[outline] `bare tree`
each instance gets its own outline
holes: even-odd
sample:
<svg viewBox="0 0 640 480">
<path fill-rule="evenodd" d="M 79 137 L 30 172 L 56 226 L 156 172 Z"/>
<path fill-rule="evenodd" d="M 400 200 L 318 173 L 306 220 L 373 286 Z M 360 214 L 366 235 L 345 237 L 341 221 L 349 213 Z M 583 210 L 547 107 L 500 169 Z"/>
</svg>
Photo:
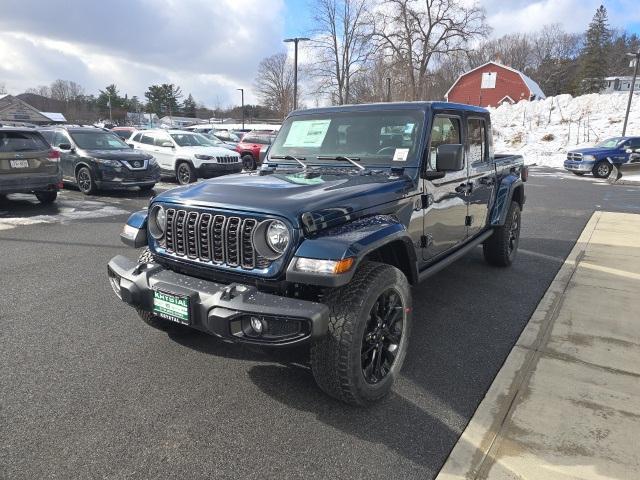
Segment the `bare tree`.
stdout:
<svg viewBox="0 0 640 480">
<path fill-rule="evenodd" d="M 310 74 L 319 81 L 318 90 L 331 96 L 333 103 L 342 104 L 350 102 L 351 85 L 354 79 L 362 70 L 374 51 L 373 45 L 371 41 L 372 35 L 369 19 L 369 13 L 370 0 L 316 0 L 314 6 L 316 27 L 311 45 L 317 60 L 309 69 Z"/>
<path fill-rule="evenodd" d="M 375 26 L 375 36 L 381 45 L 402 67 L 409 86 L 411 99 L 416 100 L 424 98 L 428 95 L 429 77 L 432 61 L 445 58 L 450 55 L 467 49 L 469 41 L 488 34 L 489 28 L 486 23 L 484 10 L 475 3 L 470 5 L 454 0 L 386 0 L 376 15 Z"/>
<path fill-rule="evenodd" d="M 283 118 L 290 112 L 293 107 L 293 86 L 294 76 L 293 67 L 288 61 L 286 53 L 279 53 L 262 59 L 258 67 L 258 75 L 254 82 L 255 90 L 263 105 L 277 112 Z"/>
<path fill-rule="evenodd" d="M 524 34 L 514 33 L 516 34 L 508 34 L 496 39 L 489 40 L 480 44 L 477 48 L 469 52 L 469 67 L 474 68 L 490 61 L 496 61 L 503 64 L 524 72 L 528 68 L 532 66 L 533 45 L 529 36 Z"/>
<path fill-rule="evenodd" d="M 68 80 L 57 79 L 51 84 L 50 91 L 50 97 L 53 99 L 68 102 L 73 101 L 84 94 L 84 88 L 76 82 Z"/>
<path fill-rule="evenodd" d="M 25 93 L 29 93 L 38 95 L 49 98 L 51 97 L 51 91 L 49 87 L 45 85 L 39 85 L 39 86 L 26 89 Z"/>
</svg>

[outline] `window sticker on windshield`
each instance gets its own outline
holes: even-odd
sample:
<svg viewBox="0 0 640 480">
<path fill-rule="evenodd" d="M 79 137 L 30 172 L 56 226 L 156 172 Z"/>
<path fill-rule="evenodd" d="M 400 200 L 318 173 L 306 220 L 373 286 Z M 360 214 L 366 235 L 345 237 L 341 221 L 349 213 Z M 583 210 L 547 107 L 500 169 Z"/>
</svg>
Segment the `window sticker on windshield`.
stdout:
<svg viewBox="0 0 640 480">
<path fill-rule="evenodd" d="M 331 121 L 329 118 L 325 120 L 317 120 L 293 121 L 286 138 L 283 147 L 320 147 L 325 137 Z"/>
<path fill-rule="evenodd" d="M 407 160 L 407 157 L 409 153 L 410 148 L 396 148 L 395 151 L 393 158 L 393 161 L 399 161 L 403 162 Z"/>
</svg>

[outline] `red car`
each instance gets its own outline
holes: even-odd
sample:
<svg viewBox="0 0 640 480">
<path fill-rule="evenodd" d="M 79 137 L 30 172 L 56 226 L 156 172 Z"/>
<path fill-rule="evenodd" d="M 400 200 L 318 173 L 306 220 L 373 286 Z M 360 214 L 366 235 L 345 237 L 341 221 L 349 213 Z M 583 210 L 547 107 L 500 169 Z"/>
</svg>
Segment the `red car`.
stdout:
<svg viewBox="0 0 640 480">
<path fill-rule="evenodd" d="M 271 144 L 275 138 L 276 134 L 270 131 L 253 131 L 246 133 L 236 147 L 236 151 L 241 155 L 244 169 L 247 170 L 254 170 L 261 164 L 260 149 Z"/>
<path fill-rule="evenodd" d="M 132 133 L 137 131 L 138 129 L 134 127 L 115 127 L 110 130 L 117 135 L 124 141 L 128 140 Z"/>
</svg>

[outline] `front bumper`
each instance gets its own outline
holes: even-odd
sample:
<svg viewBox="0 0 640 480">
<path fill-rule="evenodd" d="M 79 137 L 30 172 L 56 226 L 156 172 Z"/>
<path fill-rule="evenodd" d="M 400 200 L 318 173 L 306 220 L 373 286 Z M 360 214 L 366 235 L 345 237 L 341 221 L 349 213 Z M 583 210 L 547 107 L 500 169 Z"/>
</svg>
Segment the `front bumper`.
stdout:
<svg viewBox="0 0 640 480">
<path fill-rule="evenodd" d="M 143 170 L 130 170 L 125 167 L 116 169 L 112 167 L 100 167 L 98 170 L 98 178 L 96 178 L 96 184 L 102 188 L 119 188 L 138 187 L 150 185 L 160 182 L 161 178 L 159 166 L 153 166 Z"/>
<path fill-rule="evenodd" d="M 593 169 L 596 163 L 595 161 L 584 161 L 564 160 L 564 168 L 569 171 L 586 172 L 591 172 Z"/>
<path fill-rule="evenodd" d="M 221 164 L 215 163 L 204 163 L 196 168 L 197 175 L 201 178 L 210 178 L 223 175 L 236 173 L 240 173 L 243 167 L 241 162 L 236 163 Z"/>
<path fill-rule="evenodd" d="M 0 175 L 0 194 L 19 193 L 28 193 L 52 190 L 58 190 L 62 180 L 61 173 L 26 173 L 22 174 L 12 174 Z"/>
<path fill-rule="evenodd" d="M 156 264 L 139 264 L 123 256 L 119 255 L 111 259 L 108 265 L 109 275 L 119 278 L 120 295 L 123 301 L 135 307 L 149 312 L 153 311 L 153 295 L 156 290 L 189 298 L 190 310 L 190 327 L 230 341 L 276 346 L 297 344 L 326 335 L 328 325 L 329 310 L 327 306 L 319 303 L 260 292 L 256 287 L 234 283 L 227 285 L 180 274 Z M 246 325 L 252 316 L 264 321 L 267 326 L 263 335 L 256 336 L 254 331 L 247 333 Z"/>
</svg>

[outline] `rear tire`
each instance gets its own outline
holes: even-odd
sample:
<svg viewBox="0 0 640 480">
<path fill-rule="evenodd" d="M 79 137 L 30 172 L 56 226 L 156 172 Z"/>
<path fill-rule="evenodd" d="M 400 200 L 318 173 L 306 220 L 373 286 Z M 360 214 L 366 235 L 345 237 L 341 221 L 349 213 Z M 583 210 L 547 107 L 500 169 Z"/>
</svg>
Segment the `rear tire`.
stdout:
<svg viewBox="0 0 640 480">
<path fill-rule="evenodd" d="M 596 164 L 592 172 L 594 177 L 599 178 L 608 178 L 612 170 L 612 165 L 608 161 L 604 160 Z"/>
<path fill-rule="evenodd" d="M 255 160 L 252 155 L 248 154 L 246 154 L 242 156 L 242 161 L 244 170 L 248 170 L 248 171 L 257 169 L 256 168 L 256 164 Z"/>
<path fill-rule="evenodd" d="M 192 166 L 187 162 L 183 162 L 178 163 L 176 167 L 176 176 L 177 182 L 181 185 L 187 185 L 196 181 L 197 179 L 196 173 Z"/>
<path fill-rule="evenodd" d="M 511 265 L 516 255 L 520 237 L 521 217 L 521 210 L 520 206 L 516 201 L 512 201 L 504 225 L 500 227 L 495 228 L 493 234 L 483 244 L 483 251 L 485 260 L 492 265 L 502 267 L 506 267 Z"/>
<path fill-rule="evenodd" d="M 76 174 L 76 182 L 80 191 L 86 195 L 91 195 L 96 193 L 97 189 L 92 173 L 88 167 L 81 167 Z"/>
<path fill-rule="evenodd" d="M 53 203 L 56 200 L 57 196 L 57 191 L 48 191 L 44 192 L 36 192 L 35 195 L 38 200 L 40 203 L 45 205 Z"/>
<path fill-rule="evenodd" d="M 385 264 L 367 261 L 360 266 L 349 284 L 329 291 L 323 300 L 330 310 L 329 326 L 326 335 L 314 341 L 311 347 L 311 364 L 314 377 L 320 388 L 331 396 L 349 404 L 364 406 L 379 401 L 389 393 L 404 361 L 406 355 L 411 326 L 411 292 L 405 275 L 395 267 Z"/>
<path fill-rule="evenodd" d="M 141 309 L 135 308 L 140 318 L 148 325 L 156 329 L 163 331 L 167 331 L 174 327 L 174 323 L 156 316 L 151 313 Z M 155 263 L 151 252 L 148 247 L 143 250 L 138 259 L 138 264 L 149 263 Z"/>
</svg>

